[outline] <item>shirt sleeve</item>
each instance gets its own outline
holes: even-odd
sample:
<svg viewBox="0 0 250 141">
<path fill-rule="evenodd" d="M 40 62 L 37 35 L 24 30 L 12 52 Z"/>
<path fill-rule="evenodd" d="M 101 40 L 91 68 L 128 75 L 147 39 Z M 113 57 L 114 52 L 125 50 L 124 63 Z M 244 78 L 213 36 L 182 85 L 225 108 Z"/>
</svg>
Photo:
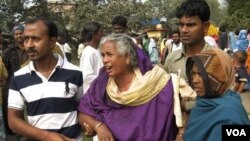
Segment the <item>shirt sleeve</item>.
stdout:
<svg viewBox="0 0 250 141">
<path fill-rule="evenodd" d="M 15 78 L 13 78 L 10 84 L 8 99 L 8 108 L 11 108 L 19 110 L 23 110 L 24 108 L 24 99 L 20 92 L 20 91 L 17 87 L 15 80 Z"/>
<path fill-rule="evenodd" d="M 71 51 L 72 50 L 68 43 L 66 43 L 62 46 L 64 47 L 64 51 Z"/>
<path fill-rule="evenodd" d="M 81 85 L 82 86 L 78 87 L 76 98 L 76 101 L 79 102 L 81 98 L 82 98 L 84 94 L 83 90 L 83 86 Z"/>
<path fill-rule="evenodd" d="M 247 84 L 248 80 L 248 75 L 245 69 L 240 69 L 238 72 L 238 78 L 240 79 L 237 79 L 241 82 L 246 82 Z"/>
<path fill-rule="evenodd" d="M 95 54 L 91 53 L 87 54 L 85 54 L 85 55 L 82 61 L 83 61 L 83 64 L 81 69 L 83 73 L 83 79 L 84 83 L 91 83 L 96 76 L 94 74 L 94 67 L 95 63 L 94 59 L 95 61 L 94 57 L 95 59 Z"/>
<path fill-rule="evenodd" d="M 169 54 L 166 58 L 164 65 L 164 70 L 169 73 L 169 69 L 170 61 Z"/>
</svg>

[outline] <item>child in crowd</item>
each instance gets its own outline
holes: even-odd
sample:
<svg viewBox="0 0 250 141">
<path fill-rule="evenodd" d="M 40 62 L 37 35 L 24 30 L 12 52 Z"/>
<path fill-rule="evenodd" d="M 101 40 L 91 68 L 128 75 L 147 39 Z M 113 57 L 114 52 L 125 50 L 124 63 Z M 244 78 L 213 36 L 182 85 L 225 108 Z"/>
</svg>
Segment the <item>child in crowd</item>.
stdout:
<svg viewBox="0 0 250 141">
<path fill-rule="evenodd" d="M 244 51 L 239 51 L 241 50 L 237 51 L 232 55 L 232 60 L 234 65 L 235 73 L 235 82 L 234 89 L 235 91 L 240 93 L 241 92 L 248 89 L 248 79 L 249 77 L 247 73 L 247 68 L 246 70 L 245 64 L 247 57 L 247 53 Z"/>
</svg>

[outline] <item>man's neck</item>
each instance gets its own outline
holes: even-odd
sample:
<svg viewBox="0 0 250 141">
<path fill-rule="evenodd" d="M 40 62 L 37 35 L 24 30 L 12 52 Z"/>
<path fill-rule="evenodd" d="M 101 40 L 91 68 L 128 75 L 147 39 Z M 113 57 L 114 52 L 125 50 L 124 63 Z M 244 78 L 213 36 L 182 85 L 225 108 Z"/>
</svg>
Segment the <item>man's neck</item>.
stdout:
<svg viewBox="0 0 250 141">
<path fill-rule="evenodd" d="M 58 60 L 52 53 L 52 56 L 50 56 L 44 59 L 38 61 L 34 61 L 34 65 L 37 71 L 42 72 L 48 72 L 54 69 L 57 63 L 57 59 Z"/>
<path fill-rule="evenodd" d="M 86 45 L 87 46 L 88 45 L 96 49 L 97 49 L 98 45 L 97 43 L 92 40 L 92 41 L 87 42 Z"/>
<path fill-rule="evenodd" d="M 185 45 L 185 52 L 187 56 L 192 56 L 196 54 L 201 52 L 205 44 L 205 41 L 199 43 L 198 44 L 192 45 Z"/>
</svg>

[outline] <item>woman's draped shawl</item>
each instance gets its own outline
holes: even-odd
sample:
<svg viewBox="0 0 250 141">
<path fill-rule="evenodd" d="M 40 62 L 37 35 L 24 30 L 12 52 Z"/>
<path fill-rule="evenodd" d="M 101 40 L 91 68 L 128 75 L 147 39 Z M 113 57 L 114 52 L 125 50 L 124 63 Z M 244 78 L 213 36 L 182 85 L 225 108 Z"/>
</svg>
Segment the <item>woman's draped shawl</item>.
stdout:
<svg viewBox="0 0 250 141">
<path fill-rule="evenodd" d="M 96 80 L 94 80 L 89 89 L 84 96 L 80 101 L 79 107 L 79 111 L 93 117 L 97 120 L 103 122 L 111 131 L 115 139 L 121 141 L 150 141 L 154 140 L 161 141 L 172 141 L 174 137 L 173 134 L 174 121 L 173 116 L 173 87 L 171 81 L 169 81 L 164 88 L 160 91 L 158 95 L 148 102 L 148 103 L 137 106 L 126 106 L 118 104 L 112 101 L 108 96 L 106 92 L 106 88 L 109 77 L 103 67 L 98 77 Z M 137 47 L 136 50 L 138 57 L 138 66 L 142 74 L 142 75 L 153 68 L 148 57 L 142 50 Z"/>
<path fill-rule="evenodd" d="M 186 131 L 184 135 L 184 140 L 187 141 L 221 141 L 222 139 L 222 126 L 223 124 L 230 125 L 235 125 L 250 124 L 248 117 L 244 108 L 241 103 L 241 100 L 240 95 L 232 91 L 228 90 L 222 97 L 208 99 L 199 97 L 196 102 L 196 106 L 192 109 L 189 119 Z M 222 123 L 220 124 L 217 123 Z"/>
</svg>

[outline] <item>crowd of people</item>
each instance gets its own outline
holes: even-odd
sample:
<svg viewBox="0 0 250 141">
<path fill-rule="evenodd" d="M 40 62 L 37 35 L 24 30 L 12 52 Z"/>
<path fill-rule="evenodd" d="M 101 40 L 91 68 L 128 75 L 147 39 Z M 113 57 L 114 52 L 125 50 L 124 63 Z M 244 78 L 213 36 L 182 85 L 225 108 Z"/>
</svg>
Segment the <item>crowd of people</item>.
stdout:
<svg viewBox="0 0 250 141">
<path fill-rule="evenodd" d="M 84 141 L 84 135 L 96 141 L 204 141 L 222 141 L 222 125 L 250 125 L 250 120 L 241 102 L 240 93 L 249 89 L 250 71 L 248 71 L 250 59 L 250 35 L 249 30 L 240 30 L 237 36 L 232 31 L 228 34 L 224 27 L 220 28 L 220 36 L 217 41 L 207 37 L 209 27 L 210 9 L 207 3 L 203 0 L 186 0 L 176 8 L 176 16 L 179 20 L 179 28 L 172 30 L 170 38 L 161 40 L 154 37 L 149 37 L 145 32 L 141 35 L 128 33 L 127 18 L 121 15 L 112 18 L 112 33 L 104 35 L 103 26 L 98 22 L 88 22 L 82 27 L 80 43 L 77 52 L 80 65 L 71 63 L 72 49 L 67 39 L 60 35 L 55 23 L 47 18 L 41 17 L 27 18 L 24 25 L 16 25 L 11 32 L 15 42 L 7 47 L 3 47 L 4 41 L 1 37 L 0 74 L 0 140 L 20 140 L 32 141 L 36 140 L 47 141 Z"/>
</svg>

